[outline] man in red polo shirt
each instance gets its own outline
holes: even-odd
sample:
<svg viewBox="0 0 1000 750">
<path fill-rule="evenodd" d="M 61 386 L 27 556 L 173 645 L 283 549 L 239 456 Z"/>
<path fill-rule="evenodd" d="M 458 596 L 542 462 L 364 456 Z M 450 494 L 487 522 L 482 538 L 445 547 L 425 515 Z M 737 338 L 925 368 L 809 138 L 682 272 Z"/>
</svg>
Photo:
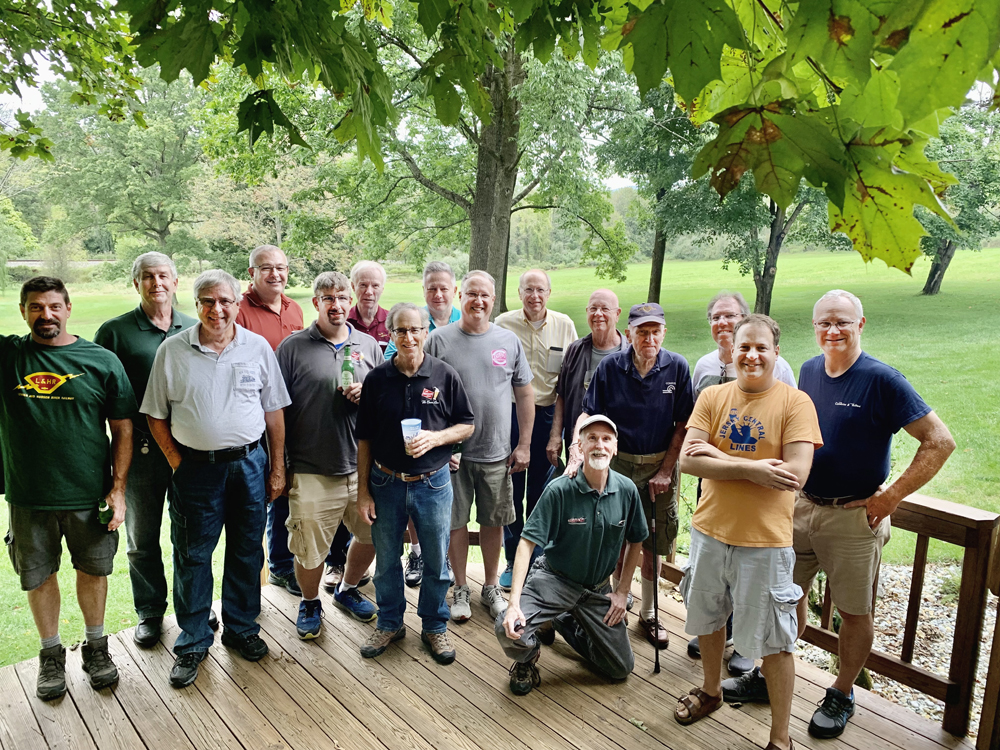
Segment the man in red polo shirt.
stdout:
<svg viewBox="0 0 1000 750">
<path fill-rule="evenodd" d="M 375 338 L 384 353 L 390 341 L 390 335 L 386 325 L 387 311 L 378 304 L 385 287 L 386 275 L 384 268 L 378 262 L 363 260 L 353 266 L 350 273 L 350 279 L 354 296 L 358 303 L 348 312 L 347 322 L 354 328 Z"/>
</svg>

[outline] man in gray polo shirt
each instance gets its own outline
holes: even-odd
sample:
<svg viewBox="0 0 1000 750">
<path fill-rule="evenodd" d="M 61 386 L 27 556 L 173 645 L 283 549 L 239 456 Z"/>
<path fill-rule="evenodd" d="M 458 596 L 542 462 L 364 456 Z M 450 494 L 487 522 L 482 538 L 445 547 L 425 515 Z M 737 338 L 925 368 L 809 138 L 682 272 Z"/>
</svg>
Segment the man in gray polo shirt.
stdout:
<svg viewBox="0 0 1000 750">
<path fill-rule="evenodd" d="M 466 574 L 469 540 L 468 529 L 473 501 L 476 505 L 485 577 L 481 600 L 495 618 L 504 612 L 506 605 L 499 583 L 498 567 L 504 527 L 515 520 L 511 474 L 527 469 L 534 416 L 534 396 L 531 384 L 532 376 L 522 345 L 516 335 L 491 323 L 490 318 L 495 299 L 495 285 L 492 277 L 484 271 L 471 271 L 463 278 L 460 293 L 461 317 L 458 323 L 435 329 L 427 338 L 425 352 L 444 361 L 459 373 L 475 414 L 475 433 L 463 442 L 459 469 L 453 476 L 452 530 L 449 553 L 456 581 L 453 591 L 452 619 L 461 623 L 471 618 L 470 595 Z M 518 445 L 510 451 L 511 416 L 510 405 L 513 394 L 520 433 Z"/>
<path fill-rule="evenodd" d="M 224 526 L 227 532 L 222 600 L 223 644 L 238 650 L 242 657 L 255 662 L 268 653 L 267 645 L 259 638 L 260 590 L 266 503 L 281 494 L 285 486 L 283 409 L 291 403 L 274 354 L 266 339 L 235 324 L 241 294 L 237 280 L 220 269 L 202 273 L 193 283 L 199 324 L 167 340 L 158 348 L 140 412 L 146 414 L 151 432 L 173 471 L 170 489 L 171 538 L 173 546 L 175 612 L 182 631 L 173 648 L 177 656 L 169 678 L 175 688 L 192 684 L 213 640 L 209 622 L 213 588 L 212 555 Z M 271 452 L 271 470 L 267 477 L 267 456 L 261 442 L 265 427 Z"/>
<path fill-rule="evenodd" d="M 377 340 L 353 328 L 346 320 L 351 306 L 351 289 L 349 279 L 339 272 L 325 272 L 315 278 L 313 302 L 319 317 L 309 328 L 285 339 L 277 348 L 277 360 L 293 404 L 286 411 L 287 446 L 292 477 L 289 494 L 288 546 L 294 557 L 295 574 L 302 593 L 297 623 L 298 636 L 303 639 L 317 638 L 321 629 L 322 606 L 318 595 L 324 562 L 341 521 L 355 537 L 348 550 L 345 573 L 333 597 L 336 604 L 361 621 L 370 621 L 377 614 L 374 606 L 357 591 L 358 584 L 376 555 L 369 525 L 360 521 L 357 511 L 357 444 L 355 428 L 362 385 L 366 375 L 384 360 Z M 354 368 L 353 385 L 341 386 L 342 366 L 349 356 Z"/>
</svg>

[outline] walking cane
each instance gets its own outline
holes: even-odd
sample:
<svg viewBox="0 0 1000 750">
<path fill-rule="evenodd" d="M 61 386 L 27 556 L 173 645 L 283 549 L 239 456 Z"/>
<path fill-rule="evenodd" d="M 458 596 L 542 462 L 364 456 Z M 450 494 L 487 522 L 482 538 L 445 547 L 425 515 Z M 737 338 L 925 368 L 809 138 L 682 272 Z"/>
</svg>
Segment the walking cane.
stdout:
<svg viewBox="0 0 1000 750">
<path fill-rule="evenodd" d="M 656 519 L 656 497 L 654 493 L 650 492 L 651 506 L 652 510 L 651 519 L 652 550 L 654 570 L 653 579 L 654 586 L 653 593 L 654 623 L 656 630 L 654 633 L 654 674 L 660 673 L 660 665 L 659 648 L 656 642 L 655 636 L 658 635 L 658 590 L 659 564 L 657 550 Z"/>
</svg>

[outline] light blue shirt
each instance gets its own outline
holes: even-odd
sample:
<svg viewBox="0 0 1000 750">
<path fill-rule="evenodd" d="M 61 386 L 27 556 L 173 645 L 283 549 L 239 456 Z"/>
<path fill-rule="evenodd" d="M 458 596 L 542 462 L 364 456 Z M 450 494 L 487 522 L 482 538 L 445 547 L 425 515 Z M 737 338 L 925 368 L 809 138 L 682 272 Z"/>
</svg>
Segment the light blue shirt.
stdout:
<svg viewBox="0 0 1000 750">
<path fill-rule="evenodd" d="M 391 339 L 384 353 L 385 360 L 389 360 L 393 354 L 398 350 L 393 339 Z M 447 324 L 455 323 L 460 319 L 461 315 L 459 309 L 452 307 L 452 313 Z M 433 318 L 430 314 L 427 306 L 425 306 L 424 310 L 428 310 L 430 320 L 428 332 L 435 330 L 439 326 L 436 326 Z M 393 336 L 392 330 L 389 336 Z"/>
</svg>

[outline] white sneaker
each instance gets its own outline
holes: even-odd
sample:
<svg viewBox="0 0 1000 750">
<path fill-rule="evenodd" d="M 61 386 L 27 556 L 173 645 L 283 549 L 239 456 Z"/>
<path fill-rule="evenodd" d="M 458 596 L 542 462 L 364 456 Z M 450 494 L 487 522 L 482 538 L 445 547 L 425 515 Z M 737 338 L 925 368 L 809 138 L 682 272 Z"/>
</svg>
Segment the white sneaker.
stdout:
<svg viewBox="0 0 1000 750">
<path fill-rule="evenodd" d="M 457 622 L 463 622 L 468 621 L 471 617 L 471 604 L 470 606 L 471 593 L 468 585 L 454 587 L 452 593 L 453 600 L 451 608 L 451 619 Z"/>
<path fill-rule="evenodd" d="M 503 595 L 500 585 L 484 585 L 481 592 L 481 601 L 490 611 L 491 616 L 494 620 L 498 617 L 504 614 L 507 608 L 507 603 Z"/>
</svg>

